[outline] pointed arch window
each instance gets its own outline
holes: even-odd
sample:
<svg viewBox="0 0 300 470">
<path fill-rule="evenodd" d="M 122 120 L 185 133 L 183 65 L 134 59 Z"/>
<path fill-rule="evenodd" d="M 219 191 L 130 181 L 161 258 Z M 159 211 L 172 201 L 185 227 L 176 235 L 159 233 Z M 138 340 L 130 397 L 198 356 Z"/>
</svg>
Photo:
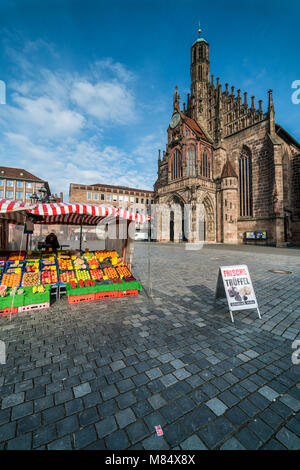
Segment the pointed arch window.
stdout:
<svg viewBox="0 0 300 470">
<path fill-rule="evenodd" d="M 177 179 L 182 177 L 182 158 L 181 153 L 180 151 L 176 149 L 175 152 L 172 157 L 171 162 L 171 178 L 173 179 Z"/>
<path fill-rule="evenodd" d="M 196 154 L 195 147 L 189 147 L 187 151 L 187 176 L 196 176 L 196 166 L 195 168 Z"/>
<path fill-rule="evenodd" d="M 253 214 L 253 208 L 252 185 L 252 158 L 250 150 L 246 147 L 244 147 L 240 156 L 239 161 L 239 179 L 240 201 L 240 216 L 245 217 L 251 217 Z"/>
</svg>

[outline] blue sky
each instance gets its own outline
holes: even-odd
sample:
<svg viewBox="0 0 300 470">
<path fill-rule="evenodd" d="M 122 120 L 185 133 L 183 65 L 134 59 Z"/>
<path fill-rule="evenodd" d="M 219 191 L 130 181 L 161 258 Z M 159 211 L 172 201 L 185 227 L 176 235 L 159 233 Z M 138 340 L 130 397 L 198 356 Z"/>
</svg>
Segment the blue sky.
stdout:
<svg viewBox="0 0 300 470">
<path fill-rule="evenodd" d="M 151 189 L 156 178 L 158 148 L 165 148 L 167 127 L 172 111 L 172 95 L 176 83 L 183 102 L 189 89 L 190 48 L 197 35 L 197 25 L 200 20 L 204 36 L 210 45 L 211 73 L 219 77 L 223 87 L 226 82 L 256 97 L 256 104 L 260 98 L 266 111 L 268 89 L 272 87 L 277 121 L 300 142 L 300 106 L 292 103 L 292 82 L 300 79 L 299 40 L 298 25 L 300 12 L 298 0 L 277 1 L 224 1 L 204 2 L 197 0 L 129 0 L 125 1 L 83 0 L 0 0 L 0 80 L 5 81 L 7 88 L 7 104 L 0 106 L 0 147 L 1 165 L 22 167 L 49 181 L 52 192 L 63 191 L 67 200 L 69 183 L 99 183 L 118 184 Z"/>
</svg>

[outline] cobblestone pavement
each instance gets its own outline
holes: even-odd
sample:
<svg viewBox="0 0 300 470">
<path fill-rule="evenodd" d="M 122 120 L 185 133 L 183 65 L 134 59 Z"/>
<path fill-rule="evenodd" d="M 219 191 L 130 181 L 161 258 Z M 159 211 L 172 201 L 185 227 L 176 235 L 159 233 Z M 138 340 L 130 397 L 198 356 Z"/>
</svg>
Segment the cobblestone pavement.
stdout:
<svg viewBox="0 0 300 470">
<path fill-rule="evenodd" d="M 148 245 L 137 243 L 133 272 L 143 283 L 146 289 L 137 297 L 68 306 L 65 298 L 46 310 L 19 314 L 10 322 L 7 316 L 0 317 L 0 337 L 7 345 L 7 363 L 0 366 L 0 449 L 185 449 L 300 449 L 300 416 L 299 365 L 292 365 L 292 341 L 299 336 L 300 300 L 300 251 L 277 254 L 275 249 L 239 250 L 210 245 L 199 251 L 186 251 L 183 245 L 151 245 L 149 249 L 151 264 L 150 283 L 148 273 Z M 236 313 L 233 325 L 224 302 L 213 303 L 218 265 L 248 264 L 262 314 L 260 321 L 255 311 Z M 291 270 L 289 275 L 270 273 L 269 268 Z M 164 437 L 156 437 L 155 425 L 162 425 Z"/>
</svg>

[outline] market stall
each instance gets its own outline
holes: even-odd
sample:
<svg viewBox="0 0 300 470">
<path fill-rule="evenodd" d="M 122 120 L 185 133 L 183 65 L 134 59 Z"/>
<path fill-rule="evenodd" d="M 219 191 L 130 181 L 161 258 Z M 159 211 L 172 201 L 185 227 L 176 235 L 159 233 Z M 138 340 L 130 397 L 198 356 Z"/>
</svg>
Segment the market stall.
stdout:
<svg viewBox="0 0 300 470">
<path fill-rule="evenodd" d="M 130 265 L 133 249 L 133 241 L 129 234 L 130 224 L 136 222 L 144 222 L 149 218 L 141 214 L 137 214 L 121 209 L 110 207 L 60 203 L 56 204 L 35 204 L 17 207 L 13 202 L 8 203 L 0 200 L 0 215 L 18 212 L 23 216 L 15 219 L 15 223 L 24 224 L 24 217 L 39 224 L 91 225 L 97 226 L 100 222 L 112 227 L 108 232 L 105 250 L 91 251 L 87 250 L 61 251 L 55 253 L 50 250 L 40 251 L 24 251 L 14 252 L 2 251 L 0 255 L 0 313 L 13 313 L 24 310 L 45 308 L 50 305 L 50 296 L 57 298 L 63 293 L 67 295 L 69 303 L 77 303 L 101 299 L 137 295 L 142 288 L 138 281 L 132 275 Z M 119 233 L 123 231 L 121 239 Z"/>
</svg>

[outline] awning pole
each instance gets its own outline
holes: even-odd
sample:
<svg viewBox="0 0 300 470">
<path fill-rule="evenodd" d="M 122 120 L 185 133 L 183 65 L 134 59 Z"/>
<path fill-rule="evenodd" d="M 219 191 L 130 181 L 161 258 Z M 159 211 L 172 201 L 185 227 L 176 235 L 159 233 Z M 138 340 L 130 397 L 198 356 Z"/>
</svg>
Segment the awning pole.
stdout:
<svg viewBox="0 0 300 470">
<path fill-rule="evenodd" d="M 80 230 L 80 253 L 82 250 L 82 223 L 81 221 Z"/>
</svg>

